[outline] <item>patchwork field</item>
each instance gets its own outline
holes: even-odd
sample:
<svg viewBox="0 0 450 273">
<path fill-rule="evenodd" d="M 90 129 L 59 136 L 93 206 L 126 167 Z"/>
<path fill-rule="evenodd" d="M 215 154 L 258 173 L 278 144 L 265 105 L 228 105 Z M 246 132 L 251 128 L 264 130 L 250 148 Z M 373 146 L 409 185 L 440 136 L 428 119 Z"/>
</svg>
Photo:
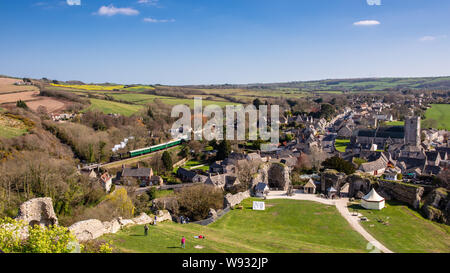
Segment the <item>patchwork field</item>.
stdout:
<svg viewBox="0 0 450 273">
<path fill-rule="evenodd" d="M 358 211 L 368 218 L 369 222 L 363 222 L 364 228 L 383 244 L 394 252 L 407 253 L 446 253 L 450 252 L 450 227 L 445 225 L 440 224 L 425 219 L 418 213 L 405 205 L 393 202 L 389 202 L 384 210 L 378 211 L 368 211 L 363 209 L 358 205 L 354 205 L 350 207 L 361 209 Z M 378 222 L 377 219 L 380 219 L 389 223 L 388 225 Z"/>
<path fill-rule="evenodd" d="M 154 87 L 150 86 L 139 86 L 127 87 L 124 85 L 91 85 L 87 84 L 83 85 L 76 85 L 60 84 L 56 84 L 52 83 L 51 85 L 55 87 L 59 87 L 72 89 L 90 91 L 107 91 L 124 90 L 136 92 L 144 91 L 149 90 L 154 90 Z"/>
<path fill-rule="evenodd" d="M 90 99 L 91 103 L 90 107 L 86 110 L 97 110 L 102 112 L 106 114 L 115 113 L 120 114 L 126 116 L 130 116 L 139 111 L 144 107 L 137 105 L 133 105 L 104 100 L 96 99 Z"/>
<path fill-rule="evenodd" d="M 5 103 L 14 103 L 18 101 L 19 100 L 27 101 L 31 100 L 38 99 L 39 91 L 40 90 L 34 90 L 36 91 L 21 92 L 4 94 L 0 94 L 0 104 Z"/>
<path fill-rule="evenodd" d="M 437 128 L 435 129 L 441 129 L 450 130 L 450 104 L 433 104 L 431 108 L 427 110 L 425 116 L 426 116 L 426 120 L 423 121 L 423 123 L 426 123 L 427 119 L 431 119 L 437 121 Z"/>
<path fill-rule="evenodd" d="M 307 201 L 285 200 L 267 200 L 265 211 L 252 211 L 252 201 L 257 199 L 248 199 L 243 201 L 243 210 L 234 209 L 216 222 L 208 226 L 202 226 L 194 224 L 183 225 L 172 223 L 161 223 L 156 226 L 150 226 L 149 235 L 145 238 L 142 226 L 131 227 L 117 233 L 103 236 L 103 240 L 112 240 L 115 247 L 124 252 L 157 253 L 209 253 L 213 252 L 228 253 L 300 253 L 336 252 L 340 253 L 355 252 L 367 252 L 366 248 L 367 242 L 356 232 L 351 228 L 335 207 Z M 186 249 L 182 249 L 179 242 L 183 235 L 186 239 Z M 199 235 L 203 235 L 207 239 L 193 239 Z"/>
</svg>

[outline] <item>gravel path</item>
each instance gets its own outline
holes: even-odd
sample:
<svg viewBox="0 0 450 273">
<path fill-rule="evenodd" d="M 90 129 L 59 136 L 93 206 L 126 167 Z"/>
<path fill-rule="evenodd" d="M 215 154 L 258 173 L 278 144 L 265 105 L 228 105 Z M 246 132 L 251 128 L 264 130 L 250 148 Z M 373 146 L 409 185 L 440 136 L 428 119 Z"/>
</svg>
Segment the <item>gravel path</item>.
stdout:
<svg viewBox="0 0 450 273">
<path fill-rule="evenodd" d="M 374 249 L 368 245 L 368 250 L 373 250 L 370 252 L 377 252 L 377 249 L 385 253 L 394 253 L 378 241 L 363 228 L 359 221 L 357 216 L 352 216 L 347 206 L 348 198 L 344 198 L 336 200 L 326 199 L 320 198 L 315 195 L 309 194 L 297 193 L 290 197 L 288 197 L 284 191 L 274 191 L 269 193 L 266 199 L 282 199 L 303 200 L 317 202 L 328 205 L 332 205 L 336 207 L 340 213 L 349 223 L 352 228 L 363 236 L 372 246 L 377 247 Z"/>
</svg>

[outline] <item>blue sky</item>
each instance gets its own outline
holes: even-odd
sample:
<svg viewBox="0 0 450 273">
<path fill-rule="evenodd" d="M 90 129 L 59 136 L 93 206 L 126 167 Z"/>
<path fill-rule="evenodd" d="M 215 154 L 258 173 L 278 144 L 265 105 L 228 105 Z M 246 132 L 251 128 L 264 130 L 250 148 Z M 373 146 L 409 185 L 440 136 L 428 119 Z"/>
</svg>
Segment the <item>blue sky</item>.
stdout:
<svg viewBox="0 0 450 273">
<path fill-rule="evenodd" d="M 446 0 L 146 0 L 0 0 L 0 73 L 13 76 L 99 82 L 166 84 L 195 84 L 275 82 L 337 78 L 400 76 L 431 76 L 450 75 L 450 1 Z"/>
</svg>

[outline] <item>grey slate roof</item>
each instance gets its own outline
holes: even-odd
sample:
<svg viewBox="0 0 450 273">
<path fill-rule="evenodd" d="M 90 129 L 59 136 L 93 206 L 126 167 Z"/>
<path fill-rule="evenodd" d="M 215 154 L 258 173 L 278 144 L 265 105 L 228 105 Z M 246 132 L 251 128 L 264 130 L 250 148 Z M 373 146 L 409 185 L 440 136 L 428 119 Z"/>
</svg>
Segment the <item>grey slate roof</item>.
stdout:
<svg viewBox="0 0 450 273">
<path fill-rule="evenodd" d="M 124 168 L 122 172 L 122 177 L 150 177 L 151 175 L 151 168 Z"/>
</svg>

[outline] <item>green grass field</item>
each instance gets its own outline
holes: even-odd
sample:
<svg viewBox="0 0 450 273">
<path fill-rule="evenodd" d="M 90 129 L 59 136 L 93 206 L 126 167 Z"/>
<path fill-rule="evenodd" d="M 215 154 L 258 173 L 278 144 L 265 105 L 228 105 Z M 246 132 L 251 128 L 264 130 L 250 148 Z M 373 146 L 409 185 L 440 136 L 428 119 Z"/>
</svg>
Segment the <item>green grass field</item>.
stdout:
<svg viewBox="0 0 450 273">
<path fill-rule="evenodd" d="M 367 252 L 366 247 L 367 243 L 364 238 L 354 231 L 340 215 L 335 207 L 307 201 L 283 200 L 267 200 L 265 211 L 253 211 L 251 207 L 253 199 L 243 200 L 243 210 L 233 210 L 214 223 L 208 226 L 202 226 L 194 224 L 183 225 L 172 223 L 161 223 L 156 226 L 150 226 L 148 237 L 143 236 L 143 226 L 137 226 L 125 229 L 115 234 L 109 234 L 100 238 L 104 240 L 113 241 L 113 245 L 119 250 L 123 252 L 156 253 L 212 253 L 303 253 L 336 252 L 340 253 L 355 252 Z M 186 237 L 186 249 L 179 248 L 182 235 Z M 197 235 L 204 235 L 206 239 L 193 239 Z M 203 248 L 194 248 L 198 246 Z"/>
<path fill-rule="evenodd" d="M 348 139 L 336 139 L 335 143 L 335 147 L 337 151 L 341 152 L 345 152 L 346 148 L 350 143 L 350 140 Z"/>
<path fill-rule="evenodd" d="M 403 121 L 393 121 L 391 122 L 386 122 L 385 124 L 388 126 L 404 126 L 405 122 Z"/>
<path fill-rule="evenodd" d="M 362 209 L 358 211 L 369 219 L 369 222 L 363 222 L 364 228 L 383 244 L 394 252 L 405 253 L 430 253 L 441 252 L 450 253 L 450 227 L 445 225 L 430 221 L 423 218 L 420 214 L 404 205 L 398 203 L 390 202 L 382 211 L 369 211 Z M 385 225 L 377 221 L 379 218 L 385 221 L 389 217 L 388 221 L 390 225 Z M 357 204 L 351 207 L 359 207 Z"/>
<path fill-rule="evenodd" d="M 91 103 L 91 106 L 86 110 L 97 110 L 102 112 L 106 114 L 113 113 L 121 114 L 122 115 L 126 116 L 130 116 L 139 111 L 144 107 L 138 105 L 134 105 L 126 104 L 116 102 L 97 99 L 90 99 Z"/>
<path fill-rule="evenodd" d="M 432 119 L 436 121 L 437 121 L 437 128 L 435 129 L 441 129 L 450 130 L 450 104 L 433 104 L 431 108 L 427 110 L 425 115 L 427 120 L 428 119 Z M 426 124 L 426 120 L 424 120 L 423 123 L 425 122 Z"/>
</svg>

